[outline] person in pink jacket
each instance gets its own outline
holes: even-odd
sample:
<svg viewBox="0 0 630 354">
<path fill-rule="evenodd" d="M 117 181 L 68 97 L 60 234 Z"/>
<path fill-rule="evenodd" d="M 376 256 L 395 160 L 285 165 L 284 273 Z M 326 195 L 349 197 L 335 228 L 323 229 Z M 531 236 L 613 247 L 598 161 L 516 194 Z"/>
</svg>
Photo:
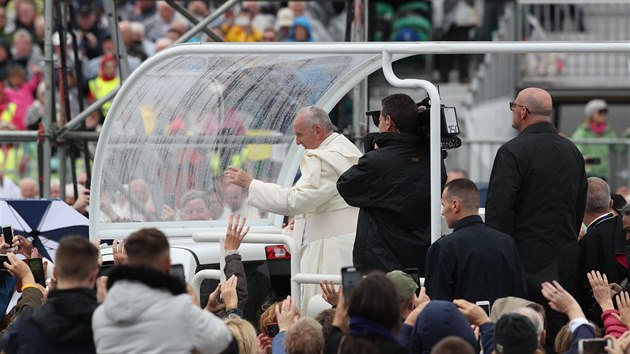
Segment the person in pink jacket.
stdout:
<svg viewBox="0 0 630 354">
<path fill-rule="evenodd" d="M 8 69 L 8 86 L 5 90 L 5 92 L 9 101 L 15 103 L 16 109 L 13 120 L 14 127 L 19 130 L 26 130 L 26 113 L 35 100 L 35 94 L 38 86 L 42 78 L 43 74 L 36 66 L 32 67 L 33 73 L 32 78 L 28 81 L 26 81 L 26 73 L 23 67 L 16 65 Z"/>
</svg>

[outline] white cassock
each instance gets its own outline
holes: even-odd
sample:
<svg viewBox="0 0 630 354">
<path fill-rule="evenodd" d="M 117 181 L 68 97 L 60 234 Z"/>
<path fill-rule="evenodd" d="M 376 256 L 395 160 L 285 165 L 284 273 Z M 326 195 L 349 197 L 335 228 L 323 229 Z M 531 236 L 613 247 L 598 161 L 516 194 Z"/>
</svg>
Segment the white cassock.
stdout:
<svg viewBox="0 0 630 354">
<path fill-rule="evenodd" d="M 309 274 L 340 274 L 341 267 L 352 265 L 352 252 L 356 230 L 359 209 L 349 206 L 338 193 L 336 186 L 339 176 L 356 163 L 362 155 L 358 148 L 342 135 L 334 133 L 321 143 L 318 148 L 305 150 L 300 165 L 302 176 L 293 187 L 284 188 L 276 184 L 253 180 L 249 186 L 248 204 L 262 210 L 281 215 L 295 216 L 293 236 L 302 245 L 301 254 L 301 272 Z M 304 285 L 302 289 L 302 308 L 305 309 L 309 299 L 319 292 L 319 285 Z"/>
</svg>

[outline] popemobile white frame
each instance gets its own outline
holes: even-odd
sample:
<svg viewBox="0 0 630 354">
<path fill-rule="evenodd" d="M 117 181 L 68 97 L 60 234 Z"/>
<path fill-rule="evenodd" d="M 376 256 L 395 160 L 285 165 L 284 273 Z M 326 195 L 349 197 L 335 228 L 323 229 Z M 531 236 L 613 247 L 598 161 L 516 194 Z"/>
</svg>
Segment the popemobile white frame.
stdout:
<svg viewBox="0 0 630 354">
<path fill-rule="evenodd" d="M 431 238 L 433 242 L 441 236 L 440 202 L 441 198 L 440 143 L 440 96 L 435 86 L 430 81 L 415 79 L 399 79 L 393 71 L 392 62 L 411 55 L 434 54 L 474 54 L 497 53 L 511 54 L 534 53 L 630 53 L 630 42 L 406 42 L 402 43 L 392 42 L 353 42 L 345 43 L 272 44 L 201 43 L 178 45 L 163 51 L 145 61 L 125 82 L 113 102 L 109 113 L 117 111 L 117 102 L 134 88 L 134 83 L 146 72 L 164 60 L 175 56 L 191 54 L 202 54 L 216 56 L 240 54 L 244 55 L 293 54 L 372 55 L 370 60 L 364 61 L 347 72 L 342 80 L 338 80 L 319 100 L 316 105 L 329 112 L 346 93 L 373 72 L 382 68 L 386 79 L 393 87 L 425 89 L 432 102 L 430 113 L 431 221 Z M 307 283 L 315 284 L 322 280 L 340 281 L 340 275 L 300 274 L 299 247 L 290 236 L 265 233 L 257 233 L 255 229 L 244 241 L 250 243 L 284 243 L 291 253 L 291 294 L 296 304 L 300 302 L 300 284 Z M 181 222 L 163 223 L 134 223 L 132 227 L 159 227 L 169 236 L 193 235 L 194 240 L 200 242 L 221 242 L 224 237 L 224 227 L 220 231 L 218 227 L 186 228 Z M 103 155 L 112 129 L 111 119 L 105 121 L 95 154 L 90 209 L 90 215 L 99 215 L 99 194 L 104 165 Z M 291 185 L 301 157 L 300 150 L 293 143 L 277 182 L 285 186 Z M 90 220 L 90 235 L 105 237 L 116 234 L 130 226 L 129 224 L 102 224 L 97 216 Z M 216 271 L 208 275 L 213 278 L 217 276 Z M 193 283 L 201 283 L 197 276 Z M 505 73 L 510 76 L 516 73 Z"/>
</svg>

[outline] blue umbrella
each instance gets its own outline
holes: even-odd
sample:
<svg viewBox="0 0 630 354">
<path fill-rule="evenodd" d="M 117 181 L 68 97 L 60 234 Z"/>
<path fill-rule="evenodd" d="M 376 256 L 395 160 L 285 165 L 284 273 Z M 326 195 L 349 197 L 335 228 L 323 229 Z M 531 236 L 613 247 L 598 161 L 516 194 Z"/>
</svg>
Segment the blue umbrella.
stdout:
<svg viewBox="0 0 630 354">
<path fill-rule="evenodd" d="M 55 252 L 59 242 L 64 236 L 77 235 L 89 238 L 89 222 L 87 218 L 59 199 L 0 199 L 0 225 L 5 226 L 11 225 L 15 234 L 32 237 L 33 244 L 38 250 L 42 256 L 55 262 Z M 5 240 L 8 244 L 11 240 Z"/>
</svg>

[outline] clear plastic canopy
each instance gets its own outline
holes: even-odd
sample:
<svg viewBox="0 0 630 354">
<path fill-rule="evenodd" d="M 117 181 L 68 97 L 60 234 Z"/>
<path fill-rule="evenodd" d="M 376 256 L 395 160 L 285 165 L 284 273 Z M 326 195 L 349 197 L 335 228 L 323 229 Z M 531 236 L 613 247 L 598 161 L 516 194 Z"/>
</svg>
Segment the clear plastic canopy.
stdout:
<svg viewBox="0 0 630 354">
<path fill-rule="evenodd" d="M 196 224 L 187 221 L 203 221 L 218 225 L 231 213 L 239 213 L 248 217 L 251 225 L 273 225 L 273 216 L 246 205 L 246 192 L 224 180 L 223 173 L 228 166 L 236 166 L 249 172 L 254 178 L 287 186 L 291 185 L 297 173 L 301 151 L 294 143 L 292 123 L 297 111 L 306 105 L 322 105 L 322 101 L 336 96 L 336 101 L 322 106 L 328 111 L 348 89 L 348 81 L 358 82 L 361 78 L 352 77 L 356 68 L 374 62 L 375 54 L 211 54 L 212 44 L 180 45 L 160 53 L 146 62 L 131 75 L 117 95 L 106 118 L 96 152 L 93 182 L 92 232 L 120 222 L 174 222 L 179 228 Z M 206 211 L 198 200 L 201 194 L 209 207 Z M 378 61 L 368 73 L 380 67 Z M 100 213 L 93 207 L 100 204 Z"/>
</svg>

